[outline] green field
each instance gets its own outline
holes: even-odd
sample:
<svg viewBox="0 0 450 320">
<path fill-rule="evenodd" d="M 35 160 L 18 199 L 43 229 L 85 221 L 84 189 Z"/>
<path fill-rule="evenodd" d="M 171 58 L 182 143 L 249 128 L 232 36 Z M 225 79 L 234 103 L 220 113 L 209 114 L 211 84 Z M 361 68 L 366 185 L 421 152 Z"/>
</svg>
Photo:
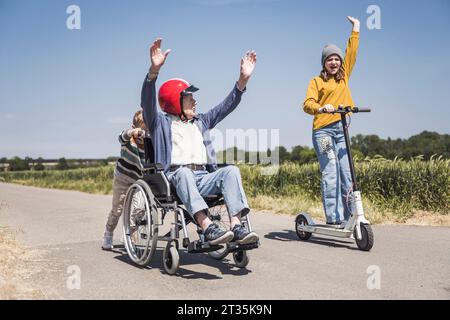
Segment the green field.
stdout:
<svg viewBox="0 0 450 320">
<path fill-rule="evenodd" d="M 356 162 L 356 171 L 359 185 L 362 192 L 367 216 L 374 222 L 383 222 L 390 221 L 401 222 L 406 220 L 419 211 L 441 216 L 448 216 L 450 204 L 450 161 L 438 158 L 427 161 L 416 159 L 412 161 L 376 159 Z M 251 207 L 255 209 L 294 214 L 300 211 L 308 211 L 317 217 L 323 217 L 320 192 L 320 172 L 317 163 L 303 165 L 288 163 L 277 168 L 245 165 L 240 166 L 243 182 Z M 29 171 L 0 173 L 0 181 L 49 188 L 67 189 L 100 194 L 111 194 L 112 188 L 113 166 L 59 171 L 54 170 L 44 171 Z M 276 173 L 268 175 L 264 173 Z"/>
<path fill-rule="evenodd" d="M 405 221 L 419 211 L 448 216 L 450 203 L 450 161 L 438 158 L 425 161 L 418 159 L 410 161 L 375 159 L 357 162 L 355 167 L 359 187 L 362 192 L 367 216 L 374 222 L 394 221 L 398 222 Z M 245 166 L 241 167 L 241 171 L 245 188 L 249 196 L 254 199 L 254 206 L 273 211 L 280 211 L 276 208 L 283 208 L 282 212 L 295 213 L 299 211 L 308 211 L 316 212 L 316 216 L 323 217 L 321 201 L 320 185 L 321 175 L 317 163 L 304 165 L 292 164 L 282 164 L 276 175 L 263 175 L 260 168 Z"/>
</svg>

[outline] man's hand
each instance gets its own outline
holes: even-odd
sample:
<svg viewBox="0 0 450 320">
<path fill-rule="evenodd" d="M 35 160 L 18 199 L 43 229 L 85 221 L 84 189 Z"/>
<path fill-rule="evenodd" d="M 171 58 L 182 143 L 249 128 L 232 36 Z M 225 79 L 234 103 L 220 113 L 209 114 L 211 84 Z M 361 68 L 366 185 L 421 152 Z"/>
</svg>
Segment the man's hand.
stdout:
<svg viewBox="0 0 450 320">
<path fill-rule="evenodd" d="M 357 19 L 351 16 L 347 16 L 347 19 L 352 23 L 353 27 L 353 31 L 355 32 L 359 32 L 360 30 L 360 21 Z"/>
<path fill-rule="evenodd" d="M 241 60 L 240 72 L 240 76 L 238 82 L 238 86 L 241 91 L 242 91 L 246 88 L 247 83 L 253 72 L 255 67 L 257 58 L 256 53 L 255 51 L 248 51 L 245 55 Z"/>
<path fill-rule="evenodd" d="M 327 104 L 323 106 L 324 107 L 319 108 L 319 113 L 327 113 L 335 111 L 334 105 L 333 107 L 331 104 Z"/>
<path fill-rule="evenodd" d="M 168 55 L 171 51 L 171 49 L 166 50 L 163 54 L 161 49 L 161 45 L 162 39 L 158 37 L 153 43 L 150 49 L 151 66 L 149 72 L 149 79 L 152 80 L 156 78 L 158 74 L 160 69 L 163 65 L 165 62 Z"/>
<path fill-rule="evenodd" d="M 247 51 L 246 55 L 241 59 L 241 64 L 240 73 L 241 77 L 248 78 L 251 76 L 254 70 L 256 63 L 257 56 L 255 51 Z"/>
</svg>

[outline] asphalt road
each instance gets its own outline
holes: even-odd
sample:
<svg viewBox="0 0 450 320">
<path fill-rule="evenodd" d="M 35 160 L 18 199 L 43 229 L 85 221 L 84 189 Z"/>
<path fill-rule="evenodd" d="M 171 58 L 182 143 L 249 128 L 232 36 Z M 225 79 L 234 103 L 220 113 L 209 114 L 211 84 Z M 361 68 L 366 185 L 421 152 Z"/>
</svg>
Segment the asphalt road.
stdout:
<svg viewBox="0 0 450 320">
<path fill-rule="evenodd" d="M 41 250 L 46 262 L 45 270 L 28 280 L 36 287 L 41 288 L 48 298 L 61 299 L 277 299 L 450 299 L 450 227 L 424 227 L 393 225 L 374 225 L 375 245 L 370 252 L 359 251 L 351 239 L 335 239 L 314 236 L 307 242 L 299 241 L 294 230 L 294 216 L 252 212 L 253 226 L 261 238 L 261 248 L 249 252 L 250 262 L 246 270 L 235 267 L 231 255 L 223 261 L 213 260 L 205 254 L 189 254 L 184 251 L 180 252 L 181 262 L 177 275 L 171 276 L 165 274 L 162 264 L 162 250 L 164 243 L 160 243 L 153 259 L 147 268 L 138 267 L 130 261 L 120 242 L 120 227 L 116 233 L 116 248 L 112 251 L 101 251 L 100 246 L 106 217 L 111 205 L 111 196 L 91 195 L 79 192 L 44 189 L 0 183 L 0 225 L 12 227 L 27 247 Z"/>
</svg>

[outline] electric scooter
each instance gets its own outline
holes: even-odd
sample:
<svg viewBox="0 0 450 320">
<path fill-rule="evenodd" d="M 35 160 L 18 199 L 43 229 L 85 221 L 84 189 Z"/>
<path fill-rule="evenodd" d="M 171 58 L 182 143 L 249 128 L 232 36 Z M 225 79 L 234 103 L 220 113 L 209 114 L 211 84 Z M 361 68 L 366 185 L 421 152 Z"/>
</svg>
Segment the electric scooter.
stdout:
<svg viewBox="0 0 450 320">
<path fill-rule="evenodd" d="M 342 238 L 354 238 L 359 249 L 365 251 L 369 251 L 372 247 L 374 243 L 374 235 L 369 221 L 365 217 L 362 202 L 361 193 L 358 187 L 356 179 L 354 165 L 351 153 L 347 121 L 346 117 L 348 113 L 371 112 L 369 108 L 348 107 L 341 107 L 330 113 L 336 113 L 340 114 L 343 126 L 345 142 L 348 156 L 352 182 L 353 187 L 349 194 L 348 202 L 351 213 L 350 217 L 344 227 L 334 225 L 316 224 L 308 213 L 300 213 L 296 216 L 295 223 L 296 232 L 299 238 L 305 241 L 309 239 L 313 233 Z"/>
</svg>

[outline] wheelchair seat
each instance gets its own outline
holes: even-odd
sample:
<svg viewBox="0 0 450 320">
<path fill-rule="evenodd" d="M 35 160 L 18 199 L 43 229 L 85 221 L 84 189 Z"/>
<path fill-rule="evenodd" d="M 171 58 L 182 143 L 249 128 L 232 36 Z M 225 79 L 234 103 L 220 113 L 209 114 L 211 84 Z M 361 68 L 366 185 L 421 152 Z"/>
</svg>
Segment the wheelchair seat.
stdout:
<svg viewBox="0 0 450 320">
<path fill-rule="evenodd" d="M 153 143 L 151 137 L 144 138 L 145 159 L 145 163 L 143 167 L 144 179 L 149 185 L 154 195 L 159 201 L 169 203 L 176 201 L 181 204 L 182 203 L 177 195 L 176 189 L 168 180 L 165 174 L 163 165 L 159 163 L 155 163 L 155 156 Z M 222 204 L 223 204 L 223 194 L 218 194 L 216 195 L 209 195 L 203 198 L 209 207 Z"/>
<path fill-rule="evenodd" d="M 167 202 L 173 202 L 173 195 L 171 187 L 169 182 L 164 172 L 163 168 L 161 164 L 155 164 L 145 164 L 143 168 L 143 179 L 149 186 L 154 195 L 159 201 L 164 203 Z"/>
<path fill-rule="evenodd" d="M 175 186 L 170 182 L 164 172 L 163 166 L 158 163 L 153 163 L 151 164 L 145 164 L 143 169 L 144 175 L 144 181 L 148 184 L 154 195 L 161 203 L 170 203 L 175 202 L 182 203 L 177 194 Z M 223 203 L 223 194 L 214 194 L 203 197 L 209 208 Z"/>
</svg>

